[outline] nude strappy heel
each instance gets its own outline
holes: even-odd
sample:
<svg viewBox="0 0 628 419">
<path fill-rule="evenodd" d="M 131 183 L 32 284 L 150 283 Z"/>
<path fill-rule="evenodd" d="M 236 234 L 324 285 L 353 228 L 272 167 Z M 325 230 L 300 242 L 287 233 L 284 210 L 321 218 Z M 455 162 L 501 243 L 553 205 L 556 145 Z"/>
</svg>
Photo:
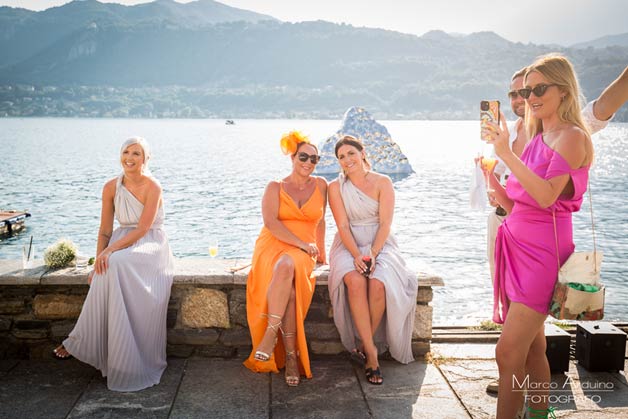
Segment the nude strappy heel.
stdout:
<svg viewBox="0 0 628 419">
<path fill-rule="evenodd" d="M 287 385 L 293 387 L 297 387 L 300 383 L 300 377 L 299 375 L 288 375 L 288 370 L 287 366 L 288 360 L 294 359 L 297 364 L 297 374 L 298 374 L 298 362 L 297 360 L 298 356 L 298 352 L 294 350 L 290 351 L 286 350 L 286 361 L 285 380 Z M 286 338 L 294 337 L 296 333 L 287 333 L 282 331 L 284 341 L 284 345 L 287 349 Z"/>
<path fill-rule="evenodd" d="M 268 317 L 268 325 L 266 330 L 271 329 L 274 333 L 275 337 L 274 341 L 273 346 L 270 351 L 270 353 L 267 353 L 257 350 L 254 355 L 254 359 L 264 362 L 269 360 L 277 342 L 277 336 L 278 332 L 281 328 L 282 320 L 281 322 L 282 317 L 277 315 L 271 314 L 262 315 Z M 277 323 L 273 324 L 270 321 L 271 318 L 280 320 Z"/>
</svg>

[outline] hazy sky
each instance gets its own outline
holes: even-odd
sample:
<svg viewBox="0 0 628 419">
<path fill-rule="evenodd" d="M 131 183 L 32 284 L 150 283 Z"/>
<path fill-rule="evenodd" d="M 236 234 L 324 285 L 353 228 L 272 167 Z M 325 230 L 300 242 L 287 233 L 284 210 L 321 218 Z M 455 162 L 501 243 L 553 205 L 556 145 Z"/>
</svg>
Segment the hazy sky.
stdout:
<svg viewBox="0 0 628 419">
<path fill-rule="evenodd" d="M 312 20 L 324 20 L 339 23 L 343 22 L 358 26 L 376 27 L 420 35 L 432 29 L 440 29 L 447 32 L 466 33 L 491 30 L 512 41 L 540 43 L 556 43 L 564 45 L 590 40 L 603 36 L 628 32 L 628 0 L 432 0 L 428 1 L 420 0 L 225 0 L 220 3 L 270 15 L 284 21 L 294 22 Z M 66 3 L 69 0 L 0 0 L 0 5 L 40 10 Z M 103 2 L 115 2 L 129 5 L 150 1 L 146 0 L 99 0 Z M 184 3 L 191 0 L 176 0 Z"/>
</svg>

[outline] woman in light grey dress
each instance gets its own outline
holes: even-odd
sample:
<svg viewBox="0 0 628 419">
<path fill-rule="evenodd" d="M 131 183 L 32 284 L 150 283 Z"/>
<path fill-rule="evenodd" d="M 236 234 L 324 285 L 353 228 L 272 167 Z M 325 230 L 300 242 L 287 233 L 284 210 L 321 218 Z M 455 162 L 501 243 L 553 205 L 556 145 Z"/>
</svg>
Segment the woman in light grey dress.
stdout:
<svg viewBox="0 0 628 419">
<path fill-rule="evenodd" d="M 383 380 L 378 361 L 378 351 L 389 350 L 393 358 L 402 363 L 414 361 L 411 346 L 418 281 L 417 276 L 406 267 L 391 229 L 394 207 L 394 190 L 390 178 L 371 171 L 362 145 L 355 137 L 345 136 L 335 145 L 335 153 L 343 172 L 329 186 L 329 202 L 338 230 L 330 251 L 330 268 L 328 284 L 336 324 L 343 344 L 351 353 L 351 360 L 364 364 L 367 381 L 372 384 L 382 384 Z M 365 257 L 371 258 L 372 268 L 368 271 Z"/>
<path fill-rule="evenodd" d="M 173 276 L 173 258 L 163 226 L 164 216 L 161 188 L 158 182 L 147 173 L 147 164 L 150 156 L 148 146 L 144 139 L 136 137 L 126 141 L 121 148 L 122 175 L 107 182 L 103 188 L 101 222 L 94 270 L 88 276 L 90 288 L 77 323 L 70 335 L 54 352 L 55 356 L 62 359 L 72 356 L 97 368 L 107 380 L 108 389 L 118 391 L 137 391 L 159 383 L 162 374 L 166 367 L 166 316 Z M 114 215 L 120 226 L 113 231 Z"/>
</svg>

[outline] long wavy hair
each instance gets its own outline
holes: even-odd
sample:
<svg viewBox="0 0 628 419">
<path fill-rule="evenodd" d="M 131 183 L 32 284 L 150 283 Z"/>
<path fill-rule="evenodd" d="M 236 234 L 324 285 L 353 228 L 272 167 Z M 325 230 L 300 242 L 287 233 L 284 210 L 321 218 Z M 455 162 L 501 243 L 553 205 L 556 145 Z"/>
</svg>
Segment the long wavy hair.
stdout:
<svg viewBox="0 0 628 419">
<path fill-rule="evenodd" d="M 537 72 L 543 75 L 550 84 L 556 84 L 560 90 L 564 95 L 557 111 L 558 115 L 560 121 L 578 126 L 590 137 L 590 132 L 581 115 L 581 103 L 584 103 L 584 97 L 582 96 L 577 77 L 572 64 L 564 55 L 553 53 L 538 57 L 535 62 L 527 68 L 524 79 L 525 82 L 528 76 L 533 72 Z M 543 131 L 543 125 L 541 120 L 532 116 L 527 100 L 526 102 L 526 118 L 525 116 L 526 129 L 530 138 Z"/>
</svg>

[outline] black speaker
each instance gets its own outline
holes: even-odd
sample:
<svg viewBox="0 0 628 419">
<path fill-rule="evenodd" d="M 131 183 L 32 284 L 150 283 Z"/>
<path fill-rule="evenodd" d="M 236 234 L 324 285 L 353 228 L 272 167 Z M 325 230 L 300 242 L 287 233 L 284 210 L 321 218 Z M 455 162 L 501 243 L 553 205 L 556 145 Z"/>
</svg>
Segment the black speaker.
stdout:
<svg viewBox="0 0 628 419">
<path fill-rule="evenodd" d="M 553 324 L 546 323 L 545 328 L 546 344 L 547 342 L 546 354 L 550 367 L 550 371 L 553 373 L 560 373 L 567 372 L 569 368 L 570 347 L 571 337 L 569 333 Z"/>
<path fill-rule="evenodd" d="M 611 324 L 607 322 L 585 322 L 577 325 L 576 348 L 576 358 L 579 364 L 589 371 L 615 371 L 624 370 L 625 355 L 626 347 L 626 333 Z"/>
</svg>

